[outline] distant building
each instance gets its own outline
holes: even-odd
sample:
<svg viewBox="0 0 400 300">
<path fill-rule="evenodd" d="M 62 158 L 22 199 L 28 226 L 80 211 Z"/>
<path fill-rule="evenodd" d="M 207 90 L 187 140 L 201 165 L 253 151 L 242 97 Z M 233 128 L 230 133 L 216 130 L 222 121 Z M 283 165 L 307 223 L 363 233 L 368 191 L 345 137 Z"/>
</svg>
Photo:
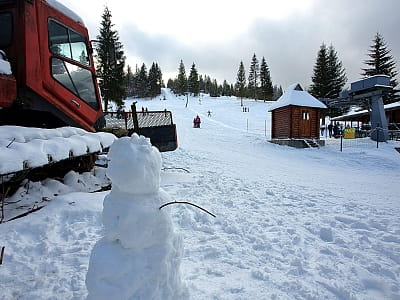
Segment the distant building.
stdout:
<svg viewBox="0 0 400 300">
<path fill-rule="evenodd" d="M 320 109 L 324 109 L 327 108 L 325 104 L 318 100 L 303 89 L 299 83 L 295 83 L 289 87 L 281 97 L 268 109 L 272 112 L 271 133 L 272 142 L 297 147 L 308 147 L 313 146 L 317 147 L 321 143 L 319 139 L 320 127 Z"/>
<path fill-rule="evenodd" d="M 354 122 L 358 122 L 362 124 L 368 124 L 370 121 L 370 113 L 366 110 L 363 110 L 359 111 L 353 111 L 345 115 L 339 116 L 331 119 L 334 121 Z M 400 124 L 400 101 L 397 102 L 385 105 L 384 106 L 385 113 L 387 120 L 389 124 Z"/>
</svg>

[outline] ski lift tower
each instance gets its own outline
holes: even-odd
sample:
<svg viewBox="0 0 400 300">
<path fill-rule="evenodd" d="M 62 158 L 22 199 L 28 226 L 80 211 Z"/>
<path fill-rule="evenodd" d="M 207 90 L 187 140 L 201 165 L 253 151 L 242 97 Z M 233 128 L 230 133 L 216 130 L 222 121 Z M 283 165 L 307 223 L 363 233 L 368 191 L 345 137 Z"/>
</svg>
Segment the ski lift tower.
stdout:
<svg viewBox="0 0 400 300">
<path fill-rule="evenodd" d="M 382 96 L 394 88 L 390 85 L 390 77 L 386 75 L 375 75 L 361 80 L 357 81 L 351 83 L 351 89 L 343 92 L 340 94 L 340 98 L 350 100 L 351 102 L 364 100 L 368 100 L 368 109 L 370 113 L 371 133 L 371 139 L 380 142 L 385 142 L 389 139 L 388 132 L 388 125 L 384 109 L 384 106 Z"/>
</svg>

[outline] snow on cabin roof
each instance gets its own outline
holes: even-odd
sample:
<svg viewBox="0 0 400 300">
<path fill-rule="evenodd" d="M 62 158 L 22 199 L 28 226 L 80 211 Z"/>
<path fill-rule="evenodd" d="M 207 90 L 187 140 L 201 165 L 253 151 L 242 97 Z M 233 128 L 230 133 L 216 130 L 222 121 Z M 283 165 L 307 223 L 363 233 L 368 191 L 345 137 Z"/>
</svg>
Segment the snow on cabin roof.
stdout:
<svg viewBox="0 0 400 300">
<path fill-rule="evenodd" d="M 291 105 L 296 106 L 312 107 L 319 108 L 327 108 L 325 104 L 318 100 L 303 89 L 299 83 L 295 83 L 288 87 L 284 94 L 269 108 L 269 112 L 279 108 Z"/>
<path fill-rule="evenodd" d="M 80 17 L 74 12 L 56 0 L 46 0 L 46 2 L 54 8 L 60 11 L 64 14 L 69 17 L 75 21 L 84 25 L 83 19 Z"/>
</svg>

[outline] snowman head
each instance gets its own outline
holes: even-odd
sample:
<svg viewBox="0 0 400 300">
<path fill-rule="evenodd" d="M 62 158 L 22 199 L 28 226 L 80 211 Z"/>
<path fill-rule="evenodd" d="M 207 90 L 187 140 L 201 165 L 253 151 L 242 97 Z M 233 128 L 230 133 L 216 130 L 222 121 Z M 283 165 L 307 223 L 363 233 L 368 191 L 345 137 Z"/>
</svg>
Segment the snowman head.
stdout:
<svg viewBox="0 0 400 300">
<path fill-rule="evenodd" d="M 160 176 L 162 161 L 158 149 L 152 146 L 149 139 L 134 133 L 131 137 L 123 137 L 116 140 L 111 146 L 108 154 L 109 164 L 106 174 L 111 179 L 113 188 L 125 193 L 132 194 L 146 194 L 158 192 L 160 184 Z"/>
</svg>

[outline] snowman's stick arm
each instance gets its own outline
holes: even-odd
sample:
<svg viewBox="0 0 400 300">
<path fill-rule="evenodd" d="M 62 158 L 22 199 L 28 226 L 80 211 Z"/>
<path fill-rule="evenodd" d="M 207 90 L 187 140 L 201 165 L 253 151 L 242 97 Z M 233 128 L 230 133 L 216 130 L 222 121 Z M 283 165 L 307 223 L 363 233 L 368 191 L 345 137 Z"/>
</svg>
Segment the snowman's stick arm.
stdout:
<svg viewBox="0 0 400 300">
<path fill-rule="evenodd" d="M 160 211 L 163 207 L 173 204 L 185 204 L 193 206 L 211 215 L 211 216 L 216 217 L 216 216 L 207 210 L 193 203 L 185 201 L 175 201 L 173 202 L 169 202 L 164 204 L 159 207 Z"/>
</svg>

